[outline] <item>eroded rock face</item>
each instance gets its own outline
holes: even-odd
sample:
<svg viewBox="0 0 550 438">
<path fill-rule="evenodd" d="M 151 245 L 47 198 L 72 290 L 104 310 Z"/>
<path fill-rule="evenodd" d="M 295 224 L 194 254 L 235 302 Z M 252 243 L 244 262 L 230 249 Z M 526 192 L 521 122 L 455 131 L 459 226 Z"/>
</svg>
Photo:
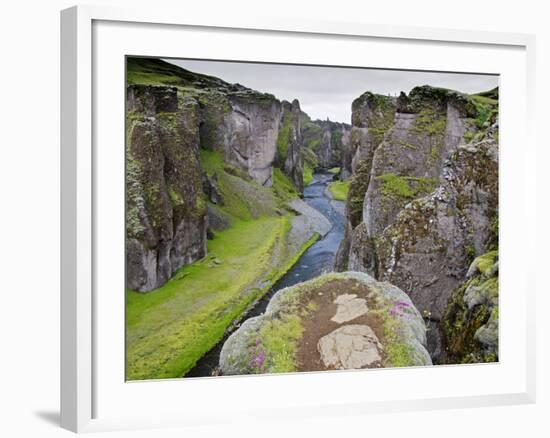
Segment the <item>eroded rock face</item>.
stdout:
<svg viewBox="0 0 550 438">
<path fill-rule="evenodd" d="M 409 294 L 417 307 L 430 320 L 429 351 L 437 362 L 442 354 L 440 321 L 452 293 L 463 280 L 467 269 L 474 256 L 484 253 L 496 240 L 495 224 L 498 210 L 498 129 L 496 101 L 485 103 L 453 91 L 424 86 L 413 89 L 408 96 L 402 93 L 395 103 L 396 112 L 390 129 L 386 130 L 380 143 L 373 148 L 368 143 L 370 132 L 362 121 L 371 114 L 358 103 L 354 109 L 353 118 L 352 145 L 356 143 L 356 156 L 361 158 L 354 165 L 347 205 L 348 225 L 337 258 L 337 270 L 351 269 L 367 273 L 397 285 Z M 365 94 L 366 100 L 373 101 L 373 96 Z"/>
<path fill-rule="evenodd" d="M 365 240 L 363 234 L 364 230 L 355 230 L 362 220 L 364 197 L 370 182 L 374 153 L 382 141 L 386 132 L 391 128 L 394 122 L 396 105 L 395 99 L 389 97 L 366 92 L 354 101 L 352 105 L 352 126 L 349 137 L 349 154 L 352 158 L 350 163 L 349 170 L 351 177 L 348 198 L 346 204 L 346 212 L 347 224 L 345 233 L 337 254 L 335 269 L 341 271 L 348 269 L 364 271 L 363 267 L 359 266 L 353 261 L 348 265 L 350 260 L 352 241 L 357 242 Z M 373 269 L 367 272 L 374 273 Z M 356 253 L 355 258 L 360 256 Z"/>
<path fill-rule="evenodd" d="M 172 87 L 134 86 L 128 87 L 127 187 L 127 237 L 126 242 L 127 274 L 127 288 L 139 291 L 148 291 L 163 285 L 176 269 L 205 255 L 207 222 L 205 197 L 202 190 L 201 175 L 198 157 L 199 140 L 198 125 L 198 105 L 193 99 L 178 101 L 176 89 Z"/>
<path fill-rule="evenodd" d="M 443 162 L 458 145 L 466 132 L 465 116 L 472 115 L 456 107 L 456 100 L 444 94 L 429 95 L 425 87 L 418 87 L 412 90 L 409 99 L 417 104 L 407 106 L 407 110 L 416 112 L 396 112 L 394 124 L 374 153 L 369 184 L 364 200 L 363 215 L 370 236 L 375 239 L 395 218 L 398 212 L 410 201 L 430 193 L 438 184 Z"/>
<path fill-rule="evenodd" d="M 275 158 L 281 108 L 279 101 L 265 97 L 260 99 L 251 93 L 251 95 L 231 94 L 229 100 L 231 109 L 225 120 L 224 145 L 225 161 L 246 171 L 257 183 L 268 187 L 272 185 L 272 168 Z"/>
<path fill-rule="evenodd" d="M 303 192 L 303 186 L 304 158 L 302 150 L 301 115 L 302 114 L 298 100 L 295 100 L 291 103 L 284 101 L 282 103 L 282 109 L 279 130 L 279 135 L 277 141 L 277 155 L 276 164 L 287 175 L 297 188 L 299 192 Z"/>
<path fill-rule="evenodd" d="M 498 239 L 495 225 L 498 221 L 498 144 L 493 140 L 486 140 L 479 143 L 459 147 L 444 164 L 442 184 L 430 195 L 411 202 L 397 216 L 394 222 L 384 230 L 377 240 L 376 251 L 378 261 L 377 268 L 379 278 L 389 281 L 406 290 L 419 310 L 426 313 L 436 324 L 440 321 L 453 291 L 463 280 L 473 255 L 483 253 Z M 436 338 L 438 331 L 434 329 L 431 350 L 433 357 L 440 355 L 441 341 Z"/>
</svg>

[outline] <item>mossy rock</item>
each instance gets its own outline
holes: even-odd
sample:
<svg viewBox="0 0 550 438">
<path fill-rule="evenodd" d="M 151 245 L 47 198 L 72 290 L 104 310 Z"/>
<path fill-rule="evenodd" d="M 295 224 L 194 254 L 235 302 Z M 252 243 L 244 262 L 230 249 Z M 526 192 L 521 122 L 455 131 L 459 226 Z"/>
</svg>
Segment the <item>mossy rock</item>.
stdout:
<svg viewBox="0 0 550 438">
<path fill-rule="evenodd" d="M 223 374 L 230 375 L 307 371 L 354 368 L 353 364 L 360 368 L 394 367 L 431 365 L 431 360 L 425 348 L 426 340 L 426 328 L 421 315 L 404 292 L 392 285 L 379 282 L 366 274 L 355 272 L 326 274 L 309 281 L 281 290 L 274 295 L 263 315 L 249 319 L 225 342 L 220 355 L 220 366 Z M 353 331 L 358 332 L 357 342 L 365 341 L 365 335 L 360 333 L 367 331 L 371 348 L 368 352 L 361 346 L 351 354 L 357 360 L 327 363 L 322 349 L 327 335 L 334 333 L 336 350 L 343 347 L 353 336 Z M 359 312 L 345 305 L 352 300 L 363 309 Z M 338 343 L 339 332 L 343 330 L 352 331 L 344 335 L 343 344 Z M 343 302 L 343 309 L 334 304 Z"/>
<path fill-rule="evenodd" d="M 476 258 L 471 265 L 467 275 L 468 279 L 454 291 L 441 323 L 445 349 L 443 359 L 443 363 L 464 363 L 493 362 L 498 361 L 498 297 L 499 293 L 498 280 L 498 251 L 491 251 Z"/>
</svg>

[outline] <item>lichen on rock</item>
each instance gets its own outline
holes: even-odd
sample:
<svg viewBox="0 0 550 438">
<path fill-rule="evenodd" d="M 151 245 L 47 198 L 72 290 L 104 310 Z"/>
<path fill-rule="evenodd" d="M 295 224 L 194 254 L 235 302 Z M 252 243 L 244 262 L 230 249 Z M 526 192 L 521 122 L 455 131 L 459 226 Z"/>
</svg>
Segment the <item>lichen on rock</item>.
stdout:
<svg viewBox="0 0 550 438">
<path fill-rule="evenodd" d="M 127 268 L 126 284 L 129 289 L 147 292 L 164 284 L 176 269 L 206 255 L 206 202 L 201 183 L 201 174 L 198 157 L 197 102 L 191 99 L 180 103 L 177 97 L 177 90 L 172 87 L 132 85 L 128 90 L 127 180 L 127 235 L 126 246 Z"/>
</svg>

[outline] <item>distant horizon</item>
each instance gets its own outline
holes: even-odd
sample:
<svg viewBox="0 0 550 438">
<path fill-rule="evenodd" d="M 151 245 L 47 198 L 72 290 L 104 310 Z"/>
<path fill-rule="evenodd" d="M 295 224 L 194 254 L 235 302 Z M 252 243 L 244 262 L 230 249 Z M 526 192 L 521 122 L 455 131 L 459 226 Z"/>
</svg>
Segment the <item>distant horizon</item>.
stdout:
<svg viewBox="0 0 550 438">
<path fill-rule="evenodd" d="M 389 96 L 398 96 L 401 91 L 408 94 L 414 87 L 425 85 L 452 89 L 463 93 L 472 94 L 486 91 L 499 86 L 499 75 L 461 73 L 445 73 L 364 68 L 332 67 L 244 62 L 176 59 L 172 58 L 160 58 L 167 62 L 194 72 L 217 77 L 229 83 L 237 83 L 255 90 L 272 94 L 278 99 L 290 101 L 298 99 L 301 109 L 313 120 L 329 120 L 335 122 L 351 124 L 351 105 L 354 100 L 366 91 Z"/>
</svg>

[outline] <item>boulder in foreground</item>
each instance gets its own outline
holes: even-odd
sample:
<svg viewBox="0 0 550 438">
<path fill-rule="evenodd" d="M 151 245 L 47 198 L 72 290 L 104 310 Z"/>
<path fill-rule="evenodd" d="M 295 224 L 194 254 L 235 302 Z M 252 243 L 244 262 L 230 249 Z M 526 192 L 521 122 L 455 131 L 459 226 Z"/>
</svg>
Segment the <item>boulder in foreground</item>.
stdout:
<svg viewBox="0 0 550 438">
<path fill-rule="evenodd" d="M 330 273 L 279 291 L 272 298 L 264 314 L 247 320 L 224 344 L 220 357 L 220 368 L 223 375 L 232 375 L 349 369 L 417 366 L 432 365 L 431 359 L 426 349 L 426 328 L 422 317 L 409 298 L 402 290 L 386 282 L 379 282 L 367 274 L 356 272 Z"/>
</svg>

